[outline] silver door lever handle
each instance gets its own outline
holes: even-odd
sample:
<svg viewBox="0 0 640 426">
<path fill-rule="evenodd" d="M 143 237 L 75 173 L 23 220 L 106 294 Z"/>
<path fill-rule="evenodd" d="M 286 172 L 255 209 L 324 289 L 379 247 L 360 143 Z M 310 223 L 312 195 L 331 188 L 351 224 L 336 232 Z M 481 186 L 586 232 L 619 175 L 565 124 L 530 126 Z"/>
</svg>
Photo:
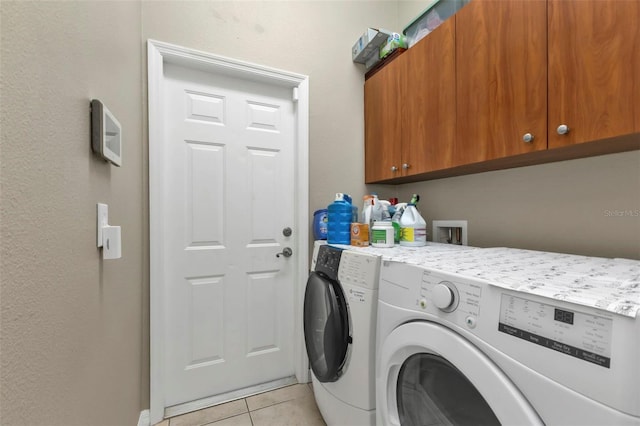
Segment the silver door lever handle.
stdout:
<svg viewBox="0 0 640 426">
<path fill-rule="evenodd" d="M 277 253 L 276 256 L 277 257 L 279 258 L 281 255 L 288 258 L 288 257 L 292 256 L 293 252 L 291 248 L 287 247 L 285 247 L 281 253 Z"/>
</svg>

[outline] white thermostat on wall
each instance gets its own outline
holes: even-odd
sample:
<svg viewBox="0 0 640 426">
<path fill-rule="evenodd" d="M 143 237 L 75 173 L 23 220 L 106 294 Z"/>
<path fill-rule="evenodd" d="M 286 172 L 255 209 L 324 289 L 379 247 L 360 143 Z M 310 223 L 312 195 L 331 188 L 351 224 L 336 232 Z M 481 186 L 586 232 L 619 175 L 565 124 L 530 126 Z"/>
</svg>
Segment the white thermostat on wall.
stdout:
<svg viewBox="0 0 640 426">
<path fill-rule="evenodd" d="M 101 101 L 94 99 L 91 102 L 91 142 L 92 150 L 106 160 L 117 166 L 121 166 L 122 162 L 122 135 L 121 126 L 119 122 Z"/>
</svg>

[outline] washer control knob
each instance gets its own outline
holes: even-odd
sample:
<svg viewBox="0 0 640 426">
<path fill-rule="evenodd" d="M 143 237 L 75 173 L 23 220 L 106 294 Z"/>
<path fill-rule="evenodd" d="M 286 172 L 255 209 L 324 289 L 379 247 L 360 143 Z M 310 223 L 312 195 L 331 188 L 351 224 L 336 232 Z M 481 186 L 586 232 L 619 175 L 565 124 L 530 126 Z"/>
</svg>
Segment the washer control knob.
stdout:
<svg viewBox="0 0 640 426">
<path fill-rule="evenodd" d="M 421 298 L 418 303 L 419 303 L 420 308 L 425 309 L 426 309 L 427 305 L 427 300 L 425 298 Z"/>
<path fill-rule="evenodd" d="M 448 308 L 452 305 L 454 301 L 454 297 L 453 293 L 449 287 L 441 283 L 436 285 L 433 289 L 433 299 L 435 306 L 442 310 L 446 310 Z"/>
</svg>

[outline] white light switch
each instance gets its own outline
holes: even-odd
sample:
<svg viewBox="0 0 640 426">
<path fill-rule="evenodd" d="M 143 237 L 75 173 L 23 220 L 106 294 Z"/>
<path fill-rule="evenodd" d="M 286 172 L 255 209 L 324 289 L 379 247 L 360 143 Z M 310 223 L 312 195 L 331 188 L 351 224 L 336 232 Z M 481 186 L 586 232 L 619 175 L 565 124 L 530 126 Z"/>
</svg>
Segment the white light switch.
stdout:
<svg viewBox="0 0 640 426">
<path fill-rule="evenodd" d="M 103 259 L 116 259 L 121 258 L 121 226 L 110 226 L 108 223 L 108 205 L 101 203 L 97 203 L 97 247 L 103 247 Z"/>
<path fill-rule="evenodd" d="M 98 203 L 97 206 L 97 247 L 103 247 L 103 233 L 102 231 L 104 227 L 108 225 L 108 205 L 102 203 Z"/>
</svg>

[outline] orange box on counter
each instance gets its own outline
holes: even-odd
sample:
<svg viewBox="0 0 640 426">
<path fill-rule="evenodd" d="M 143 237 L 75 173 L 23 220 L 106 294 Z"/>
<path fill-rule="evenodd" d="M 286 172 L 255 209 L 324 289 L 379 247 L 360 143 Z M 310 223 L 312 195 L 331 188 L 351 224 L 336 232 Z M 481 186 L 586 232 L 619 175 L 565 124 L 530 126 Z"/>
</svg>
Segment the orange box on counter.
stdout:
<svg viewBox="0 0 640 426">
<path fill-rule="evenodd" d="M 363 247 L 364 246 L 369 246 L 369 225 L 360 223 L 351 223 L 351 245 Z"/>
</svg>

